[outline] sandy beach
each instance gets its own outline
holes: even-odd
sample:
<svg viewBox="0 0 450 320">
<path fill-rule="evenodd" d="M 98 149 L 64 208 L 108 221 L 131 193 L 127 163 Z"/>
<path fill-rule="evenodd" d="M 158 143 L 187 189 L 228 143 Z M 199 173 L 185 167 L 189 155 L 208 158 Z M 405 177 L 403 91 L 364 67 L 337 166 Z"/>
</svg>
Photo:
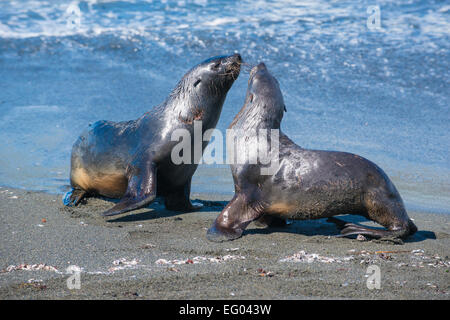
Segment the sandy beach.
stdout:
<svg viewBox="0 0 450 320">
<path fill-rule="evenodd" d="M 1 242 L 0 253 L 0 299 L 412 299 L 450 299 L 450 293 L 450 219 L 448 215 L 417 212 L 409 212 L 420 231 L 402 244 L 391 241 L 364 241 L 335 237 L 338 232 L 335 226 L 323 219 L 314 221 L 299 221 L 282 228 L 263 229 L 251 224 L 242 238 L 227 243 L 213 243 L 206 240 L 205 233 L 228 199 L 220 199 L 216 196 L 195 194 L 191 197 L 204 205 L 202 211 L 182 214 L 165 210 L 162 204 L 154 203 L 150 207 L 110 219 L 100 216 L 101 212 L 111 206 L 111 202 L 92 197 L 78 208 L 64 208 L 58 195 L 4 188 L 0 190 Z M 368 290 L 367 279 L 373 274 L 367 270 L 372 264 L 380 268 L 380 289 Z M 75 274 L 67 271 L 68 266 L 79 270 L 79 289 L 68 289 L 67 281 L 71 276 L 73 288 Z M 369 225 L 373 225 L 359 217 L 343 216 L 346 220 Z"/>
</svg>

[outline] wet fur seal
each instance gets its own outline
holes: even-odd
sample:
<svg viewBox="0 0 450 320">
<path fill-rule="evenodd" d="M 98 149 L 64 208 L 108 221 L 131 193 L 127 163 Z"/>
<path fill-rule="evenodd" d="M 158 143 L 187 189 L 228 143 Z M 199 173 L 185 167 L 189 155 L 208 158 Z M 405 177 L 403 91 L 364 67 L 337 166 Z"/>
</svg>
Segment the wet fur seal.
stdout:
<svg viewBox="0 0 450 320">
<path fill-rule="evenodd" d="M 231 169 L 235 187 L 235 195 L 216 219 L 207 233 L 207 238 L 212 241 L 232 240 L 240 237 L 250 222 L 257 220 L 267 224 L 273 217 L 299 220 L 327 218 L 341 229 L 340 236 L 365 235 L 375 238 L 404 238 L 415 233 L 418 229 L 409 218 L 399 193 L 386 174 L 377 165 L 362 157 L 352 153 L 303 149 L 295 143 L 279 130 L 279 149 L 278 166 L 271 175 L 260 175 L 261 164 L 232 164 Z M 230 129 L 244 129 L 248 132 L 252 129 L 280 129 L 281 120 L 286 109 L 278 82 L 269 72 L 263 62 L 251 70 L 244 106 L 230 125 Z M 375 229 L 345 222 L 332 216 L 340 214 L 353 214 L 363 216 L 384 226 L 387 230 Z M 239 152 L 245 152 L 241 144 Z"/>
<path fill-rule="evenodd" d="M 236 54 L 228 56 L 213 57 L 197 65 L 187 72 L 164 102 L 135 120 L 122 122 L 98 121 L 88 128 L 78 139 L 72 147 L 70 179 L 73 190 L 67 193 L 63 201 L 65 205 L 77 205 L 86 196 L 99 195 L 111 198 L 120 198 L 119 202 L 110 209 L 103 213 L 106 216 L 116 215 L 147 206 L 158 196 L 163 196 L 167 210 L 188 211 L 196 209 L 189 200 L 191 180 L 197 166 L 192 160 L 190 164 L 174 164 L 171 158 L 171 150 L 179 141 L 171 141 L 171 133 L 177 129 L 187 129 L 194 140 L 194 121 L 201 121 L 203 132 L 216 127 L 227 93 L 240 72 L 241 56 Z M 209 142 L 203 142 L 202 151 Z"/>
</svg>

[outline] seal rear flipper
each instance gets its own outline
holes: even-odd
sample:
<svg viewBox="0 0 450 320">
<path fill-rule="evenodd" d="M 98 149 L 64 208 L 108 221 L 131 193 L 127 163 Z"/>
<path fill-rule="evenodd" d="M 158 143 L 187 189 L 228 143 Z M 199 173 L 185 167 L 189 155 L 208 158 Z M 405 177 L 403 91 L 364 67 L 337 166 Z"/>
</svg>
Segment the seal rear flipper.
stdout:
<svg viewBox="0 0 450 320">
<path fill-rule="evenodd" d="M 120 214 L 147 206 L 156 198 L 156 165 L 152 162 L 145 170 L 141 170 L 140 174 L 134 175 L 129 179 L 127 190 L 125 194 L 115 206 L 103 213 L 104 216 L 111 216 Z"/>
<path fill-rule="evenodd" d="M 414 233 L 417 229 L 412 222 L 407 224 L 403 227 L 398 228 L 390 230 L 386 230 L 374 229 L 360 225 L 352 223 L 348 223 L 342 220 L 332 217 L 326 221 L 336 224 L 341 233 L 336 237 L 346 237 L 354 235 L 363 235 L 368 236 L 372 238 L 378 239 L 387 238 L 404 238 Z"/>
</svg>

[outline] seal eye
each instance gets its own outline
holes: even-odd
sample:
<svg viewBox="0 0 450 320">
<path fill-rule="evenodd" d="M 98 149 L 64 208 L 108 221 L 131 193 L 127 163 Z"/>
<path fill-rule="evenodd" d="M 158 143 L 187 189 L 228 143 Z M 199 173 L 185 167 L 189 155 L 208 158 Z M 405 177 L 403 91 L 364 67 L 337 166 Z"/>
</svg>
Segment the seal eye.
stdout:
<svg viewBox="0 0 450 320">
<path fill-rule="evenodd" d="M 253 94 L 250 94 L 249 97 L 250 104 L 251 103 L 253 102 Z"/>
<path fill-rule="evenodd" d="M 219 60 L 218 62 L 213 65 L 213 69 L 218 69 L 220 67 L 221 63 Z"/>
<path fill-rule="evenodd" d="M 194 83 L 194 87 L 196 87 L 201 81 L 201 79 L 199 79 Z"/>
</svg>

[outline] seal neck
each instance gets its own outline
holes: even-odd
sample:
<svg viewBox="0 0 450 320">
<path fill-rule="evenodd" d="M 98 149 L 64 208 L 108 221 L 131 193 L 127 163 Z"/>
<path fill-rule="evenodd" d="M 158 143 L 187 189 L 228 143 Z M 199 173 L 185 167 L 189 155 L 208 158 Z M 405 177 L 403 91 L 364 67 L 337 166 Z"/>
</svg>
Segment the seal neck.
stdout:
<svg viewBox="0 0 450 320">
<path fill-rule="evenodd" d="M 281 122 L 283 115 L 283 110 L 276 108 L 272 108 L 268 105 L 260 104 L 250 103 L 248 95 L 246 101 L 246 102 L 240 111 L 236 116 L 228 128 L 251 129 L 280 129 Z"/>
<path fill-rule="evenodd" d="M 194 121 L 201 121 L 204 129 L 205 130 L 216 127 L 222 108 L 225 99 L 225 95 L 221 96 L 222 95 L 210 96 L 201 98 L 198 94 L 193 93 L 187 90 L 186 91 L 182 91 L 178 90 L 172 93 L 166 102 L 164 107 L 166 115 L 168 115 L 174 122 L 178 122 L 181 126 L 192 125 Z"/>
</svg>

